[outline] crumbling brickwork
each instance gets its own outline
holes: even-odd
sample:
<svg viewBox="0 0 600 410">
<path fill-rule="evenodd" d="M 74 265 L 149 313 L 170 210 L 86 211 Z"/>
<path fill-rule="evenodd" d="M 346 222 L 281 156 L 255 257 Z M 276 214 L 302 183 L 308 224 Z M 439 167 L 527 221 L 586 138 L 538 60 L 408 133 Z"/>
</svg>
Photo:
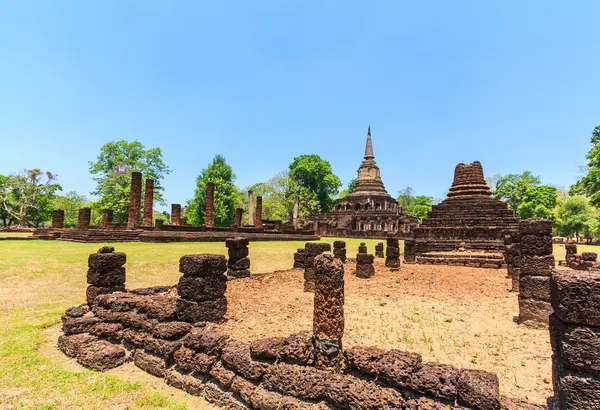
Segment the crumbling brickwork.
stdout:
<svg viewBox="0 0 600 410">
<path fill-rule="evenodd" d="M 246 238 L 231 238 L 226 240 L 226 246 L 228 249 L 228 255 L 229 257 L 227 267 L 227 278 L 240 278 L 249 277 L 251 273 L 250 269 L 249 248 L 248 250 L 249 240 Z"/>
<path fill-rule="evenodd" d="M 130 197 L 130 201 L 128 215 L 128 220 L 127 225 L 128 229 L 134 229 L 138 227 L 140 223 L 140 219 L 142 183 L 142 173 L 138 172 L 132 172 L 131 179 Z"/>
<path fill-rule="evenodd" d="M 379 242 L 375 247 L 375 257 L 378 258 L 384 258 L 384 246 L 383 242 Z"/>
<path fill-rule="evenodd" d="M 597 261 L 597 253 L 593 252 L 584 252 L 580 254 L 577 254 L 577 244 L 573 242 L 569 242 L 565 244 L 565 249 L 566 253 L 565 257 L 567 266 L 572 269 L 579 270 L 598 270 L 600 267 Z"/>
<path fill-rule="evenodd" d="M 305 244 L 304 261 L 304 292 L 313 292 L 314 290 L 315 270 L 314 261 L 317 256 L 324 252 L 331 252 L 331 246 L 329 243 L 317 242 L 308 242 Z"/>
<path fill-rule="evenodd" d="M 505 243 L 506 247 L 505 258 L 508 272 L 508 276 L 511 280 L 513 292 L 519 292 L 519 287 L 521 259 L 520 240 L 519 233 L 517 230 L 516 232 L 512 232 L 505 235 Z"/>
<path fill-rule="evenodd" d="M 124 266 L 126 262 L 126 254 L 114 251 L 114 247 L 110 246 L 104 246 L 95 253 L 89 255 L 88 262 L 87 282 L 89 285 L 86 291 L 87 304 L 92 307 L 94 301 L 98 295 L 121 291 L 125 291 L 126 271 Z"/>
<path fill-rule="evenodd" d="M 552 357 L 554 397 L 554 410 L 600 409 L 600 272 L 584 272 L 572 270 L 557 270 L 552 273 L 550 280 L 551 299 L 553 310 L 550 320 L 550 337 L 553 353 Z"/>
<path fill-rule="evenodd" d="M 227 261 L 223 255 L 203 254 L 195 254 L 193 255 L 185 255 L 180 258 L 180 272 L 184 275 L 180 278 L 177 288 L 179 297 L 176 304 L 177 310 L 176 315 L 178 320 L 191 323 L 203 321 L 217 321 L 223 318 L 227 310 L 227 301 L 225 296 L 227 278 L 225 274 L 227 270 Z"/>
<path fill-rule="evenodd" d="M 78 214 L 78 219 L 76 227 L 76 229 L 81 230 L 86 230 L 90 228 L 91 214 L 91 208 L 90 208 L 84 207 L 86 208 L 80 208 Z"/>
<path fill-rule="evenodd" d="M 51 225 L 53 229 L 63 229 L 64 227 L 64 223 L 65 211 L 63 210 L 53 210 L 52 214 Z"/>
<path fill-rule="evenodd" d="M 178 226 L 182 225 L 181 224 L 181 205 L 179 204 L 172 204 L 171 207 L 171 225 Z"/>
<path fill-rule="evenodd" d="M 374 255 L 365 253 L 359 252 L 356 257 L 356 266 L 355 275 L 360 278 L 369 278 L 375 275 L 375 271 L 373 264 L 374 260 Z"/>
<path fill-rule="evenodd" d="M 366 245 L 367 244 L 363 242 L 359 244 L 358 251 L 359 254 L 367 254 L 368 250 Z"/>
<path fill-rule="evenodd" d="M 296 269 L 303 269 L 304 267 L 305 253 L 305 249 L 303 248 L 298 248 L 296 253 L 294 253 L 294 259 L 293 268 Z"/>
<path fill-rule="evenodd" d="M 208 182 L 206 185 L 206 197 L 205 220 L 205 227 L 214 227 L 214 193 L 215 187 L 213 182 Z"/>
<path fill-rule="evenodd" d="M 243 222 L 243 208 L 239 207 L 237 209 L 236 207 L 235 218 L 232 224 L 232 227 L 235 228 L 241 227 Z"/>
<path fill-rule="evenodd" d="M 519 227 L 521 261 L 519 283 L 519 323 L 532 324 L 548 324 L 549 316 L 552 311 L 550 300 L 550 288 L 549 284 L 550 276 L 554 263 L 552 240 L 552 221 L 541 219 L 520 220 Z"/>
<path fill-rule="evenodd" d="M 100 224 L 100 228 L 105 229 L 109 228 L 112 224 L 114 215 L 114 211 L 113 210 L 105 209 L 107 210 L 103 210 Z"/>
<path fill-rule="evenodd" d="M 262 196 L 257 196 L 256 201 L 255 227 L 257 228 L 262 228 Z"/>
<path fill-rule="evenodd" d="M 148 227 L 152 227 L 153 217 L 154 190 L 154 180 L 150 179 L 146 179 L 145 183 L 144 200 L 143 222 L 143 226 Z"/>
<path fill-rule="evenodd" d="M 347 259 L 346 242 L 344 241 L 338 240 L 333 242 L 333 254 L 334 256 L 342 261 L 342 263 L 345 263 Z"/>
<path fill-rule="evenodd" d="M 397 237 L 387 237 L 386 240 L 386 257 L 385 266 L 393 271 L 399 270 L 401 266 L 400 259 L 400 248 L 399 241 Z"/>
</svg>

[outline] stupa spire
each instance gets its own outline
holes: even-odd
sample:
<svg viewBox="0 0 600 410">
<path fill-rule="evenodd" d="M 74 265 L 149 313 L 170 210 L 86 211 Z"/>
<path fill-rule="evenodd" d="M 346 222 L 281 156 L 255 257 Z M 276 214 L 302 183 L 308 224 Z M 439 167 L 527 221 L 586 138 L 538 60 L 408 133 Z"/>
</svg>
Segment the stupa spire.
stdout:
<svg viewBox="0 0 600 410">
<path fill-rule="evenodd" d="M 370 160 L 374 159 L 374 155 L 373 151 L 370 126 L 369 124 L 368 128 L 368 132 L 366 145 L 364 159 L 366 160 Z"/>
</svg>

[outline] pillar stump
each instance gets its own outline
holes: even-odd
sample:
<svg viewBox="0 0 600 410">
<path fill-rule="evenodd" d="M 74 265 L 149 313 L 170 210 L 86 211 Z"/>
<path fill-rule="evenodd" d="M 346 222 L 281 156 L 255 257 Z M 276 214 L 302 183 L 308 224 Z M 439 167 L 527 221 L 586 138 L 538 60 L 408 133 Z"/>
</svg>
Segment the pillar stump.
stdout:
<svg viewBox="0 0 600 410">
<path fill-rule="evenodd" d="M 231 279 L 238 278 L 249 277 L 251 274 L 250 269 L 249 248 L 248 250 L 249 239 L 245 238 L 231 238 L 226 240 L 226 246 L 228 250 L 227 277 Z"/>
<path fill-rule="evenodd" d="M 86 297 L 88 305 L 92 307 L 97 296 L 103 294 L 111 293 L 119 291 L 125 292 L 126 270 L 123 266 L 126 264 L 126 254 L 121 252 L 115 252 L 113 246 L 106 246 L 101 248 L 95 253 L 89 255 L 88 262 L 87 282 L 89 285 L 86 291 Z"/>
<path fill-rule="evenodd" d="M 368 250 L 366 244 L 367 243 L 360 243 L 359 247 L 358 248 L 358 253 L 361 254 L 367 254 Z"/>
<path fill-rule="evenodd" d="M 232 224 L 232 227 L 237 228 L 241 226 L 242 226 L 243 210 L 243 208 L 239 207 L 237 208 L 236 209 L 235 216 L 234 220 Z"/>
<path fill-rule="evenodd" d="M 91 214 L 91 208 L 80 208 L 78 214 L 78 219 L 76 227 L 76 229 L 82 230 L 86 230 L 90 228 Z"/>
<path fill-rule="evenodd" d="M 383 242 L 379 242 L 375 247 L 375 257 L 378 258 L 384 258 L 384 246 Z"/>
<path fill-rule="evenodd" d="M 415 249 L 416 241 L 413 239 L 406 239 L 404 242 L 404 262 L 409 264 L 413 264 L 416 263 L 416 254 Z"/>
<path fill-rule="evenodd" d="M 205 215 L 205 224 L 204 222 L 205 227 L 214 227 L 214 193 L 215 187 L 213 182 L 208 182 L 206 186 L 206 192 Z"/>
<path fill-rule="evenodd" d="M 227 278 L 225 274 L 228 265 L 225 256 L 210 254 L 195 254 L 193 255 L 185 255 L 180 258 L 180 272 L 184 275 L 180 278 L 177 288 L 179 297 L 176 303 L 176 313 L 178 320 L 192 323 L 208 321 L 218 321 L 223 318 L 227 310 L 227 300 L 225 296 L 227 285 Z"/>
<path fill-rule="evenodd" d="M 304 267 L 304 292 L 313 292 L 315 283 L 315 272 L 314 261 L 317 256 L 324 252 L 331 252 L 331 246 L 329 243 L 317 242 L 308 242 L 305 244 Z"/>
<path fill-rule="evenodd" d="M 51 227 L 54 229 L 63 229 L 64 227 L 64 219 L 65 211 L 63 210 L 53 210 L 52 214 L 52 218 Z"/>
<path fill-rule="evenodd" d="M 257 196 L 256 201 L 255 227 L 257 228 L 262 228 L 262 196 Z"/>
<path fill-rule="evenodd" d="M 370 254 L 362 253 L 358 253 L 356 257 L 356 266 L 355 275 L 360 278 L 364 278 L 365 279 L 374 276 L 375 272 L 374 265 L 373 266 L 374 259 L 374 255 Z"/>
<path fill-rule="evenodd" d="M 400 260 L 400 256 L 399 239 L 396 237 L 387 237 L 386 240 L 386 255 L 385 266 L 392 271 L 396 271 L 400 269 L 401 265 Z"/>
<path fill-rule="evenodd" d="M 253 226 L 255 225 L 254 210 L 254 194 L 252 190 L 248 190 L 248 225 Z"/>
<path fill-rule="evenodd" d="M 172 204 L 171 207 L 171 225 L 173 225 L 177 226 L 181 225 L 181 205 L 179 204 Z"/>
<path fill-rule="evenodd" d="M 553 271 L 550 279 L 551 299 L 553 310 L 550 320 L 550 339 L 553 352 L 552 361 L 553 367 L 554 409 L 561 410 L 600 409 L 600 273 L 569 270 Z"/>
<path fill-rule="evenodd" d="M 130 202 L 129 207 L 128 214 L 127 229 L 133 229 L 139 227 L 140 221 L 140 212 L 142 184 L 142 173 L 138 172 L 132 172 L 131 178 L 130 197 Z"/>
<path fill-rule="evenodd" d="M 344 267 L 342 261 L 328 252 L 317 256 L 314 260 L 315 275 L 314 280 L 314 305 L 313 328 L 315 355 L 315 367 L 323 369 L 329 369 L 339 373 L 345 369 L 346 363 L 342 348 L 342 341 L 344 330 Z"/>
<path fill-rule="evenodd" d="M 520 269 L 521 265 L 521 252 L 519 232 L 513 232 L 504 236 L 505 248 L 505 259 L 507 267 L 508 275 L 512 282 L 511 291 L 515 292 L 519 292 Z"/>
<path fill-rule="evenodd" d="M 339 241 L 334 241 L 333 248 L 333 255 L 344 263 L 345 263 L 347 259 L 346 243 L 347 242 L 338 240 Z"/>
<path fill-rule="evenodd" d="M 109 228 L 113 221 L 114 214 L 114 210 L 103 210 L 100 224 L 100 228 L 105 229 Z"/>
<path fill-rule="evenodd" d="M 303 248 L 298 248 L 296 253 L 294 253 L 294 261 L 293 268 L 296 269 L 303 269 L 304 267 L 305 253 L 305 249 Z"/>
<path fill-rule="evenodd" d="M 145 185 L 144 198 L 143 224 L 144 227 L 151 227 L 153 222 L 153 212 L 154 190 L 154 180 L 146 179 Z"/>
</svg>

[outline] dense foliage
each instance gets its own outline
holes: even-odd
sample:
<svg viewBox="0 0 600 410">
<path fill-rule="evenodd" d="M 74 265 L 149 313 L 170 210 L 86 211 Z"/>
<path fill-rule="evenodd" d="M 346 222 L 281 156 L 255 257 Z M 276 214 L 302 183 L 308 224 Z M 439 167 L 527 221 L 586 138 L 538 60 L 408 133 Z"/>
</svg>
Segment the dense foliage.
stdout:
<svg viewBox="0 0 600 410">
<path fill-rule="evenodd" d="M 598 233 L 598 210 L 591 205 L 589 199 L 583 196 L 573 196 L 568 198 L 559 205 L 556 210 L 556 220 L 560 234 L 567 236 L 585 234 L 587 237 Z"/>
<path fill-rule="evenodd" d="M 354 179 L 350 180 L 347 187 L 339 193 L 338 198 L 343 198 L 351 194 L 355 191 L 356 181 L 355 177 Z"/>
<path fill-rule="evenodd" d="M 124 140 L 110 142 L 102 146 L 100 153 L 95 162 L 89 162 L 89 169 L 97 184 L 96 188 L 92 193 L 100 198 L 94 205 L 96 210 L 112 209 L 114 213 L 114 223 L 123 223 L 127 221 L 131 180 L 131 172 L 143 172 L 142 191 L 145 185 L 145 179 L 154 179 L 154 201 L 164 205 L 162 193 L 164 189 L 161 184 L 162 179 L 172 171 L 163 161 L 161 148 L 153 148 L 147 149 L 138 141 L 129 142 Z"/>
<path fill-rule="evenodd" d="M 525 171 L 520 174 L 509 174 L 501 177 L 497 180 L 494 191 L 494 195 L 498 198 L 506 201 L 511 209 L 517 211 L 527 192 L 530 188 L 537 186 L 541 184 L 541 178 L 532 174 L 530 171 Z"/>
<path fill-rule="evenodd" d="M 328 212 L 332 209 L 335 197 L 342 184 L 340 180 L 333 172 L 330 163 L 314 153 L 309 155 L 302 155 L 295 158 L 289 166 L 289 176 L 300 188 L 304 188 L 316 195 L 316 198 L 319 203 L 319 211 L 322 213 Z"/>
<path fill-rule="evenodd" d="M 77 223 L 79 209 L 83 207 L 88 203 L 87 199 L 84 195 L 80 195 L 73 191 L 69 191 L 63 196 L 57 196 L 54 200 L 54 209 L 59 209 L 64 210 L 65 214 L 64 221 L 64 225 L 67 227 L 75 227 Z"/>
<path fill-rule="evenodd" d="M 585 175 L 575 184 L 571 187 L 570 192 L 571 195 L 581 194 L 589 197 L 592 205 L 596 207 L 600 207 L 600 125 L 597 125 L 592 132 L 591 143 L 592 143 L 592 147 L 586 156 L 588 162 L 585 168 Z"/>
<path fill-rule="evenodd" d="M 524 219 L 531 218 L 540 218 L 553 219 L 554 215 L 554 209 L 558 202 L 558 192 L 556 187 L 546 185 L 532 186 L 527 190 L 517 210 L 519 216 Z"/>
<path fill-rule="evenodd" d="M 397 200 L 402 210 L 408 213 L 412 216 L 421 219 L 425 218 L 432 209 L 433 198 L 428 196 L 420 195 L 414 195 L 412 187 L 407 187 L 400 191 Z"/>
</svg>

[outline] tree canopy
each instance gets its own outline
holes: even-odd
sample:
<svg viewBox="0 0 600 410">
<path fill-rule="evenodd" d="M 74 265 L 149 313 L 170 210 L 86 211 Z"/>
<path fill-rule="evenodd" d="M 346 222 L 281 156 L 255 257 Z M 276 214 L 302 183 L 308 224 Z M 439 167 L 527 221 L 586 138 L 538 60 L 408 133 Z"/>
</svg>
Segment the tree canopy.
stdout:
<svg viewBox="0 0 600 410">
<path fill-rule="evenodd" d="M 332 209 L 335 197 L 342 184 L 340 180 L 333 172 L 330 163 L 314 153 L 309 155 L 302 155 L 295 158 L 289 166 L 289 176 L 299 187 L 304 188 L 315 194 L 319 204 L 319 211 L 322 213 L 328 212 Z"/>
<path fill-rule="evenodd" d="M 425 195 L 414 195 L 412 187 L 407 187 L 400 191 L 397 200 L 402 210 L 408 213 L 412 216 L 420 219 L 424 219 L 432 209 L 433 198 Z"/>
<path fill-rule="evenodd" d="M 355 191 L 356 182 L 356 178 L 350 180 L 346 188 L 339 193 L 338 198 L 344 198 L 349 195 Z"/>
<path fill-rule="evenodd" d="M 132 142 L 124 140 L 110 142 L 102 146 L 96 161 L 89 163 L 89 170 L 97 184 L 96 189 L 91 193 L 101 198 L 94 204 L 99 210 L 110 209 L 114 211 L 114 222 L 122 223 L 127 221 L 131 180 L 131 172 L 143 172 L 142 190 L 144 188 L 146 179 L 154 179 L 154 201 L 164 205 L 162 193 L 164 189 L 161 184 L 162 178 L 171 172 L 170 168 L 165 164 L 162 158 L 162 151 L 159 147 L 146 149 L 143 144 L 136 140 Z"/>
<path fill-rule="evenodd" d="M 496 197 L 507 202 L 510 208 L 517 211 L 525 195 L 530 188 L 541 184 L 541 178 L 532 174 L 530 171 L 525 171 L 520 174 L 509 174 L 499 178 L 496 183 L 496 188 L 494 193 Z"/>
<path fill-rule="evenodd" d="M 578 236 L 583 233 L 588 234 L 597 231 L 598 217 L 598 212 L 590 203 L 589 199 L 583 196 L 571 196 L 561 203 L 557 208 L 556 213 L 557 223 L 560 228 L 561 234 L 567 236 L 574 234 Z"/>
<path fill-rule="evenodd" d="M 235 217 L 235 209 L 241 200 L 239 192 L 234 183 L 236 177 L 231 167 L 222 155 L 216 155 L 210 165 L 206 168 L 202 170 L 196 181 L 196 187 L 193 198 L 188 200 L 186 213 L 190 224 L 203 225 L 205 221 L 206 193 L 206 186 L 208 182 L 213 182 L 215 186 L 214 195 L 214 222 L 215 226 L 224 227 L 228 227 L 233 221 Z"/>
<path fill-rule="evenodd" d="M 576 195 L 578 194 L 585 195 L 590 198 L 591 204 L 596 207 L 600 207 L 600 125 L 597 125 L 592 132 L 591 141 L 592 147 L 586 156 L 588 161 L 587 165 L 584 169 L 585 175 L 576 183 L 571 187 L 570 192 L 571 195 Z"/>
<path fill-rule="evenodd" d="M 517 210 L 519 217 L 524 219 L 531 218 L 540 218 L 553 219 L 554 215 L 554 208 L 556 207 L 558 200 L 558 192 L 556 187 L 546 185 L 532 186 L 527 190 Z"/>
</svg>

